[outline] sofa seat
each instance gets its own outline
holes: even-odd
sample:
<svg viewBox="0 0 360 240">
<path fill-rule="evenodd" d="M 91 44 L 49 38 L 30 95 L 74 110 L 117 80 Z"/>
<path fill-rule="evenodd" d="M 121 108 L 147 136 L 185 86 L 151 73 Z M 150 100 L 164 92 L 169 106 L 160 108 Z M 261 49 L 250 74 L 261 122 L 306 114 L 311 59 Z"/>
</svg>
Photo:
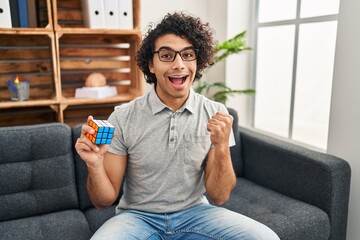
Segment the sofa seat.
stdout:
<svg viewBox="0 0 360 240">
<path fill-rule="evenodd" d="M 234 211 L 241 213 L 263 223 L 276 231 L 282 240 L 301 239 L 314 239 L 318 240 L 325 239 L 329 239 L 330 233 L 330 225 L 328 215 L 322 210 L 314 206 L 286 196 L 259 185 L 244 178 L 238 178 L 237 182 L 237 186 L 232 193 L 230 200 L 225 204 L 223 206 Z"/>
<path fill-rule="evenodd" d="M 87 220 L 88 220 L 90 229 L 94 232 L 100 227 L 109 219 L 115 215 L 115 208 L 117 204 L 117 201 L 113 206 L 103 209 L 99 210 L 93 207 L 83 210 L 83 214 L 84 213 Z"/>
<path fill-rule="evenodd" d="M 26 240 L 57 240 L 72 239 L 85 240 L 89 239 L 93 234 L 89 227 L 89 225 L 85 216 L 80 210 L 66 210 L 57 212 L 41 215 L 0 222 L 0 231 L 1 239 L 23 240 L 26 235 Z"/>
</svg>

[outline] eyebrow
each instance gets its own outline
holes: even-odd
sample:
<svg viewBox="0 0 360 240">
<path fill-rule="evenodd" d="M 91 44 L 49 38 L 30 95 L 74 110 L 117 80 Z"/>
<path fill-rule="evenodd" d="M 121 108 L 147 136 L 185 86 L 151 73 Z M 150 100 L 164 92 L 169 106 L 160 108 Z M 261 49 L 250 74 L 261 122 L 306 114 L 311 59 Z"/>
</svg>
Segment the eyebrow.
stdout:
<svg viewBox="0 0 360 240">
<path fill-rule="evenodd" d="M 168 50 L 177 51 L 173 49 L 173 48 L 165 46 L 161 46 L 157 51 L 164 50 Z M 187 46 L 189 47 L 186 47 L 178 51 L 181 51 L 189 49 L 196 49 L 192 46 Z"/>
</svg>

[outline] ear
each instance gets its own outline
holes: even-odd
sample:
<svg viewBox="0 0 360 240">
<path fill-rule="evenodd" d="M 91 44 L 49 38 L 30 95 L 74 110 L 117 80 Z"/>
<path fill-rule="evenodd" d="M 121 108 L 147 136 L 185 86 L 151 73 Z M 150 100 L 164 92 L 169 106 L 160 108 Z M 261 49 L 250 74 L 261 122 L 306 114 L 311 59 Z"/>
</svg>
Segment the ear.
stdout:
<svg viewBox="0 0 360 240">
<path fill-rule="evenodd" d="M 152 61 L 150 61 L 148 65 L 149 71 L 154 74 L 155 73 L 154 69 L 154 65 Z"/>
</svg>

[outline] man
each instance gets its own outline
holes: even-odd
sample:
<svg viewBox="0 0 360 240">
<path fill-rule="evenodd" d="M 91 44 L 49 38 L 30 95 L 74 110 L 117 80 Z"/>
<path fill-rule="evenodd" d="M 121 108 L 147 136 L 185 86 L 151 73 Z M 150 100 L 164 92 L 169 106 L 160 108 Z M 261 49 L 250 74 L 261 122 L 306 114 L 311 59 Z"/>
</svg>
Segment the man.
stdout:
<svg viewBox="0 0 360 240">
<path fill-rule="evenodd" d="M 116 210 L 117 214 L 109 220 L 94 234 L 93 239 L 268 239 L 279 239 L 275 233 L 264 225 L 242 215 L 208 203 L 204 192 L 217 204 L 222 204 L 228 200 L 237 180 L 232 165 L 229 147 L 234 144 L 232 133 L 232 118 L 222 104 L 211 101 L 205 97 L 194 92 L 192 86 L 194 79 L 201 77 L 201 72 L 212 63 L 214 41 L 211 29 L 197 18 L 181 13 L 168 14 L 155 28 L 149 30 L 136 57 L 139 67 L 143 72 L 148 83 L 154 84 L 154 88 L 144 96 L 117 107 L 108 119 L 115 126 L 116 134 L 110 146 L 106 145 L 95 146 L 84 135 L 88 132 L 94 132 L 91 128 L 85 125 L 75 147 L 80 156 L 86 163 L 88 170 L 88 192 L 93 203 L 98 209 L 112 205 L 119 195 L 121 186 L 124 180 L 123 194 Z"/>
</svg>

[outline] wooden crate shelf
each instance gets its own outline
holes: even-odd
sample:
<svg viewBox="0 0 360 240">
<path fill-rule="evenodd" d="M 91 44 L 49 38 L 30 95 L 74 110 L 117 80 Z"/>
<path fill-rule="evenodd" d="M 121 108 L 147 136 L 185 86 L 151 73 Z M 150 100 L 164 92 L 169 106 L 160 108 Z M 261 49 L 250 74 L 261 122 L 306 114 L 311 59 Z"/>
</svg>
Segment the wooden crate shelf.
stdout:
<svg viewBox="0 0 360 240">
<path fill-rule="evenodd" d="M 107 119 L 117 104 L 102 104 L 100 105 L 84 105 L 70 106 L 68 107 L 63 111 L 64 115 L 64 123 L 65 123 L 72 127 L 78 124 L 84 123 L 89 115 L 92 115 L 94 118 L 99 119 Z"/>
<path fill-rule="evenodd" d="M 38 0 L 38 28 L 0 28 L 0 126 L 13 125 L 25 125 L 35 123 L 59 121 L 72 125 L 85 120 L 88 114 L 98 113 L 99 117 L 107 118 L 115 105 L 130 101 L 143 94 L 143 79 L 142 74 L 136 65 L 135 56 L 140 46 L 142 37 L 140 30 L 140 0 L 133 0 L 133 20 L 134 28 L 129 30 L 105 29 L 91 29 L 84 27 L 81 5 L 81 0 Z M 108 85 L 117 87 L 118 95 L 113 97 L 101 99 L 78 99 L 74 97 L 76 88 L 83 87 L 86 79 L 93 72 L 99 72 L 105 75 Z M 22 81 L 27 78 L 30 80 L 30 99 L 25 101 L 11 101 L 7 87 L 6 80 L 13 79 L 18 75 Z"/>
<path fill-rule="evenodd" d="M 26 125 L 33 124 L 37 124 L 53 122 L 58 122 L 58 113 L 53 109 L 49 106 L 33 107 L 32 105 L 31 107 L 11 108 L 5 109 L 1 109 L 0 114 L 0 127 L 7 126 Z"/>
<path fill-rule="evenodd" d="M 4 102 L 0 102 L 0 109 L 13 108 L 28 107 L 41 106 L 45 106 L 58 105 L 59 103 L 59 101 L 49 99 L 51 100 L 36 100 L 18 101 Z"/>
<path fill-rule="evenodd" d="M 127 93 L 123 94 L 120 94 L 116 96 L 112 97 L 105 98 L 99 99 L 79 98 L 67 98 L 62 100 L 61 103 L 65 105 L 75 105 L 92 104 L 96 104 L 105 103 L 103 104 L 110 103 L 121 103 L 128 102 L 135 98 L 139 96 L 139 93 L 138 95 L 134 94 Z"/>
<path fill-rule="evenodd" d="M 8 102 L 10 106 L 14 105 L 11 101 L 6 81 L 14 79 L 18 75 L 21 80 L 30 79 L 30 86 L 29 103 L 32 100 L 43 100 L 56 99 L 55 66 L 55 59 L 53 54 L 55 51 L 54 38 L 52 34 L 45 32 L 42 34 L 30 34 L 26 33 L 17 34 L 15 35 L 0 33 L 0 103 L 4 106 Z"/>
<path fill-rule="evenodd" d="M 134 57 L 139 45 L 139 36 L 126 36 L 113 33 L 109 34 L 101 34 L 94 32 L 86 35 L 77 33 L 63 33 L 61 30 L 57 36 L 58 56 L 58 70 L 61 75 L 57 76 L 61 79 L 62 97 L 71 104 L 78 102 L 80 104 L 95 100 L 81 99 L 74 99 L 76 88 L 83 87 L 87 77 L 94 72 L 102 73 L 106 77 L 108 86 L 116 86 L 119 96 L 103 100 L 99 99 L 99 102 L 129 101 L 138 95 L 130 92 L 136 92 L 140 85 L 138 83 L 140 74 L 135 62 Z"/>
</svg>

